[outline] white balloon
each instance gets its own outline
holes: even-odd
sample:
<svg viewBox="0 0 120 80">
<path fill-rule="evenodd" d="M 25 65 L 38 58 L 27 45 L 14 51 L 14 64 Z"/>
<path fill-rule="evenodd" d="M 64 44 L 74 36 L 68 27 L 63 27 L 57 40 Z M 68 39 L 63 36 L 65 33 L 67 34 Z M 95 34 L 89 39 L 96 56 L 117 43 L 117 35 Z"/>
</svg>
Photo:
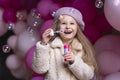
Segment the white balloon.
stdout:
<svg viewBox="0 0 120 80">
<path fill-rule="evenodd" d="M 26 31 L 22 32 L 18 37 L 17 42 L 17 51 L 16 51 L 18 55 L 19 55 L 24 58 L 25 55 L 30 48 L 35 45 L 37 41 L 39 41 L 40 38 L 37 32 L 37 31 L 30 32 Z"/>
<path fill-rule="evenodd" d="M 18 21 L 15 26 L 13 30 L 15 34 L 19 34 L 24 31 L 25 31 L 26 27 L 27 29 L 27 24 L 23 21 Z"/>
<path fill-rule="evenodd" d="M 16 35 L 12 35 L 14 36 L 10 36 L 7 41 L 7 43 L 10 47 L 11 48 L 15 50 L 16 49 L 16 45 L 17 37 Z"/>
<path fill-rule="evenodd" d="M 120 31 L 120 0 L 105 0 L 104 6 L 104 10 L 105 16 L 108 21 L 112 26 L 114 28 L 119 31 Z"/>
<path fill-rule="evenodd" d="M 26 78 L 30 77 L 28 76 L 29 74 L 27 70 L 25 65 L 22 65 L 19 69 L 15 70 L 11 70 L 12 75 L 16 78 L 19 79 L 30 80 Z"/>
<path fill-rule="evenodd" d="M 6 65 L 8 68 L 8 69 L 12 70 L 16 70 L 17 69 L 21 66 L 23 62 L 22 61 L 17 55 L 13 54 L 11 55 L 9 55 L 6 60 Z"/>
</svg>

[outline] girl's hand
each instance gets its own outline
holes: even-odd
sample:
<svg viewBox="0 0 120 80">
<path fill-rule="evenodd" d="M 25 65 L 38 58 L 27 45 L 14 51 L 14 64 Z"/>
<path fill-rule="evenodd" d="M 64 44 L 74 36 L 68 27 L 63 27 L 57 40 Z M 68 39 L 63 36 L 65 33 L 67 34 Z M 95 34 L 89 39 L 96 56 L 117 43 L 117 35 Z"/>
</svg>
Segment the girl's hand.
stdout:
<svg viewBox="0 0 120 80">
<path fill-rule="evenodd" d="M 65 61 L 70 63 L 70 64 L 74 63 L 75 60 L 74 55 L 73 53 L 69 51 L 69 52 L 63 55 Z"/>
<path fill-rule="evenodd" d="M 51 28 L 47 29 L 46 29 L 44 33 L 42 35 L 42 41 L 41 42 L 45 44 L 47 44 L 51 38 L 50 34 L 51 30 Z"/>
</svg>

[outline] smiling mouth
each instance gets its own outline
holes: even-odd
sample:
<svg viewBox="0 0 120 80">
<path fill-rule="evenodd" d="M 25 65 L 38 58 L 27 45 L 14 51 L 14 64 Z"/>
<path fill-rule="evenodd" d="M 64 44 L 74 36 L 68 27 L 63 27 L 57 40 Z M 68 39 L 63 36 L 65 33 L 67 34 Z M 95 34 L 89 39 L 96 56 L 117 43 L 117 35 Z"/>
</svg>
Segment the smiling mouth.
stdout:
<svg viewBox="0 0 120 80">
<path fill-rule="evenodd" d="M 71 34 L 73 32 L 63 32 L 66 34 Z"/>
</svg>

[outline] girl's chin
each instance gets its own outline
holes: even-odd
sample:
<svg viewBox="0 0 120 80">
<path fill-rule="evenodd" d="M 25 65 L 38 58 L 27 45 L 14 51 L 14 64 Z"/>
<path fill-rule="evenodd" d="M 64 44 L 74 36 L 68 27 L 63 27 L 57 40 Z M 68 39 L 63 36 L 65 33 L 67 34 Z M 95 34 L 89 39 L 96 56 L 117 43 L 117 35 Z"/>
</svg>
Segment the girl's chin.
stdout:
<svg viewBox="0 0 120 80">
<path fill-rule="evenodd" d="M 73 36 L 69 35 L 67 35 L 63 37 L 70 39 L 68 38 L 73 38 Z"/>
<path fill-rule="evenodd" d="M 71 35 L 64 35 L 64 37 L 61 37 L 65 40 L 69 40 L 75 38 Z"/>
<path fill-rule="evenodd" d="M 72 40 L 74 38 L 72 37 L 67 37 L 64 39 L 68 40 Z"/>
</svg>

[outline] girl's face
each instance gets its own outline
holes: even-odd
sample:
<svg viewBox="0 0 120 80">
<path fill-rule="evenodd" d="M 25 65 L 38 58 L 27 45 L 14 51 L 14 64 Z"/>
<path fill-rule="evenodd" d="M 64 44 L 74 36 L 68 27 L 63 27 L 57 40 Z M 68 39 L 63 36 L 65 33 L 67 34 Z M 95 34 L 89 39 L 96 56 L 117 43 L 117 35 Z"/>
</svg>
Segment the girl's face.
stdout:
<svg viewBox="0 0 120 80">
<path fill-rule="evenodd" d="M 61 36 L 62 40 L 66 40 L 64 41 L 68 40 L 72 40 L 75 36 L 77 32 L 77 27 L 78 25 L 74 18 L 73 18 L 70 16 L 67 15 L 63 15 L 59 17 L 60 22 L 59 25 L 60 30 L 63 30 L 64 32 L 65 33 L 60 33 L 60 38 Z"/>
</svg>

